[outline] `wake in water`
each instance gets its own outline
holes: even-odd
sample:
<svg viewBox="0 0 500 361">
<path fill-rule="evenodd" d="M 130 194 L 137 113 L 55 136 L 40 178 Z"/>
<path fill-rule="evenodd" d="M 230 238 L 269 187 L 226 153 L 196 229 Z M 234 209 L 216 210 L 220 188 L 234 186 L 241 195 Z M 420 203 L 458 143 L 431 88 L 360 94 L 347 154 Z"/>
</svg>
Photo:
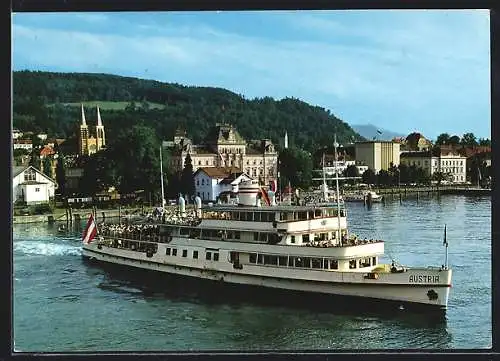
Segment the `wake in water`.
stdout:
<svg viewBox="0 0 500 361">
<path fill-rule="evenodd" d="M 14 240 L 14 255 L 33 255 L 54 256 L 77 255 L 81 255 L 81 249 L 79 243 L 76 238 L 74 239 L 67 239 L 61 243 L 61 239 L 49 238 L 45 237 L 40 239 L 32 240 Z"/>
</svg>

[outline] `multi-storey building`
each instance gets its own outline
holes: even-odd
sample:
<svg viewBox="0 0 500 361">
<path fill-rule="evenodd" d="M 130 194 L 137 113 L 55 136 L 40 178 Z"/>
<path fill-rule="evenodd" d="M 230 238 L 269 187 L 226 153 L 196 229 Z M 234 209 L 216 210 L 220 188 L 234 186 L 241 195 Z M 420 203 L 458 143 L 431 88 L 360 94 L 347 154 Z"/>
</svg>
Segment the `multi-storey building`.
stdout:
<svg viewBox="0 0 500 361">
<path fill-rule="evenodd" d="M 204 144 L 196 145 L 186 136 L 185 132 L 177 131 L 173 141 L 169 141 L 163 142 L 163 146 L 171 151 L 170 163 L 170 167 L 178 172 L 182 171 L 187 154 L 191 157 L 194 173 L 199 168 L 204 167 L 235 168 L 255 179 L 260 179 L 262 183 L 267 184 L 272 180 L 277 179 L 277 170 L 278 156 L 273 144 L 270 140 L 266 139 L 249 141 L 247 142 L 237 131 L 232 125 L 219 123 L 211 128 Z"/>
<path fill-rule="evenodd" d="M 97 106 L 97 120 L 96 125 L 94 128 L 94 132 L 89 132 L 89 127 L 86 122 L 84 108 L 82 104 L 81 111 L 81 123 L 79 127 L 78 140 L 78 155 L 89 155 L 97 152 L 105 147 L 106 143 L 104 126 L 103 126 L 99 109 Z"/>
<path fill-rule="evenodd" d="M 355 155 L 356 161 L 367 166 L 377 173 L 381 170 L 388 170 L 391 165 L 398 166 L 400 162 L 400 144 L 392 141 L 364 141 L 364 142 L 355 142 Z"/>
<path fill-rule="evenodd" d="M 455 183 L 464 183 L 466 180 L 466 157 L 462 156 L 457 152 L 446 149 L 437 148 L 435 151 L 424 151 L 402 152 L 400 157 L 401 163 L 410 166 L 415 166 L 423 169 L 431 178 L 436 172 L 440 172 L 447 176 L 449 180 Z"/>
</svg>

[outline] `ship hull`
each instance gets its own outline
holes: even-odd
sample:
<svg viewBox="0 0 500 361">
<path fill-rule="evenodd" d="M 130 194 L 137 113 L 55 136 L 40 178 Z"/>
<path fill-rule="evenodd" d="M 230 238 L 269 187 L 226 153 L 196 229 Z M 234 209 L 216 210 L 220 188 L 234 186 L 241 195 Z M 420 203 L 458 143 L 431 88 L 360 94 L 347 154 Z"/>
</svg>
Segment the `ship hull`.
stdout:
<svg viewBox="0 0 500 361">
<path fill-rule="evenodd" d="M 137 260 L 99 252 L 94 250 L 84 249 L 82 254 L 86 259 L 99 262 L 100 264 L 116 266 L 138 272 L 142 271 L 177 279 L 183 279 L 216 285 L 218 286 L 211 291 L 222 289 L 232 290 L 253 289 L 250 299 L 260 298 L 261 292 L 275 293 L 286 299 L 293 294 L 295 300 L 313 295 L 331 304 L 334 308 L 338 307 L 337 300 L 342 299 L 347 306 L 358 304 L 366 305 L 368 309 L 387 308 L 411 311 L 419 311 L 444 313 L 447 307 L 439 302 L 446 304 L 449 292 L 449 286 L 441 285 L 432 286 L 432 291 L 436 292 L 440 301 L 429 301 L 425 295 L 429 288 L 415 285 L 395 284 L 368 284 L 332 282 L 319 282 L 310 280 L 288 279 L 230 272 L 206 268 L 201 269 L 176 265 L 171 265 L 153 261 Z"/>
</svg>

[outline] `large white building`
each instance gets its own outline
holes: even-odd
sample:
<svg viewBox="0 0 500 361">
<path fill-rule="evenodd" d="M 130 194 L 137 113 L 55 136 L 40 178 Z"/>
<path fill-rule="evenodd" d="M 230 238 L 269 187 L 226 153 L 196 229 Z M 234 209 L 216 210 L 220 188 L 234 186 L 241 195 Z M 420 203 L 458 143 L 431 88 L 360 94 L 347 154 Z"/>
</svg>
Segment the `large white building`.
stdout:
<svg viewBox="0 0 500 361">
<path fill-rule="evenodd" d="M 445 174 L 450 181 L 456 183 L 462 183 L 466 182 L 466 157 L 462 156 L 456 152 L 448 150 L 440 150 L 436 152 L 426 151 L 418 151 L 402 152 L 400 156 L 400 163 L 409 166 L 415 166 L 423 169 L 431 178 L 437 171 Z"/>
<path fill-rule="evenodd" d="M 20 202 L 28 205 L 30 204 L 45 203 L 54 197 L 55 190 L 57 187 L 57 183 L 54 179 L 50 178 L 32 166 L 26 166 L 22 167 L 13 167 L 13 203 Z"/>
<path fill-rule="evenodd" d="M 190 139 L 186 137 L 185 133 L 178 131 L 175 136 L 173 141 L 169 141 L 163 142 L 163 146 L 169 149 L 171 154 L 170 159 L 170 167 L 178 172 L 182 171 L 187 153 L 191 158 L 194 172 L 200 168 L 215 167 L 231 169 L 235 168 L 251 177 L 255 179 L 260 179 L 263 184 L 269 184 L 270 181 L 277 179 L 278 155 L 271 140 L 265 139 L 246 142 L 231 124 L 218 124 L 212 127 L 204 144 L 198 145 L 194 145 Z"/>
<path fill-rule="evenodd" d="M 381 170 L 388 170 L 392 164 L 397 167 L 400 162 L 400 144 L 392 141 L 367 141 L 363 142 L 355 142 L 355 157 L 356 161 L 369 167 L 377 173 Z"/>
</svg>

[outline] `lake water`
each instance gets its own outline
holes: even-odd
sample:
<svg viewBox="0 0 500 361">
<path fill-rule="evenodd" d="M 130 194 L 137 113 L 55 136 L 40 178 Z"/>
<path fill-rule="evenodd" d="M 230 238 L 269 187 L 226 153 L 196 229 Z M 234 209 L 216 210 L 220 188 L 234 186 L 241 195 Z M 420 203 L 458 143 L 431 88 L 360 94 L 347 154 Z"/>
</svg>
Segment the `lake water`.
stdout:
<svg viewBox="0 0 500 361">
<path fill-rule="evenodd" d="M 235 301 L 227 298 L 207 297 L 206 293 L 165 283 L 164 287 L 151 287 L 147 281 L 120 271 L 106 269 L 83 261 L 80 251 L 81 225 L 65 234 L 57 233 L 57 225 L 14 225 L 13 324 L 14 350 L 29 352 L 118 351 L 179 351 L 186 350 L 281 351 L 316 350 L 334 351 L 382 349 L 455 349 L 490 348 L 492 343 L 491 286 L 491 197 L 441 196 L 400 201 L 388 199 L 386 204 L 375 204 L 369 209 L 362 204 L 348 203 L 348 220 L 351 231 L 363 237 L 385 239 L 386 262 L 393 258 L 403 264 L 421 266 L 444 264 L 443 229 L 446 223 L 449 246 L 449 263 L 454 271 L 449 306 L 444 319 L 428 319 L 424 316 L 402 312 L 389 314 L 353 313 L 336 312 L 335 304 L 331 309 L 289 306 L 285 300 L 261 301 L 257 294 L 254 300 Z"/>
</svg>

